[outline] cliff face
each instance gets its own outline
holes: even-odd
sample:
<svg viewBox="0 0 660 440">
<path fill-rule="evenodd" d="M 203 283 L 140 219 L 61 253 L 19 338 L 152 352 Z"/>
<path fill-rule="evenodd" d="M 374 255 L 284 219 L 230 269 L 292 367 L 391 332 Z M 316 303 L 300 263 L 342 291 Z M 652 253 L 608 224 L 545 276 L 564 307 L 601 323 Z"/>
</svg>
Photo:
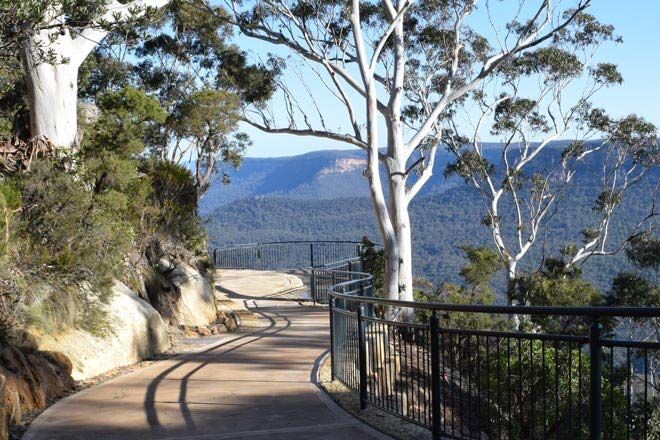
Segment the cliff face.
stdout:
<svg viewBox="0 0 660 440">
<path fill-rule="evenodd" d="M 61 397 L 73 391 L 75 384 L 71 376 L 72 370 L 72 365 L 68 358 L 60 353 L 36 350 L 35 347 L 26 346 L 19 349 L 13 346 L 0 346 L 0 440 L 8 439 L 8 425 L 20 423 L 24 414 L 31 411 L 45 409 L 48 402 Z"/>
</svg>

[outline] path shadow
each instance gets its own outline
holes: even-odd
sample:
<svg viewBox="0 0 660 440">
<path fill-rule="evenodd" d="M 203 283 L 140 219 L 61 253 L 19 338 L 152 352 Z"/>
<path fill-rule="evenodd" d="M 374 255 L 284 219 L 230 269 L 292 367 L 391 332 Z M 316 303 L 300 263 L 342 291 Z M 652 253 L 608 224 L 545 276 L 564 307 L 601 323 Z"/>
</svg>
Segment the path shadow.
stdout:
<svg viewBox="0 0 660 440">
<path fill-rule="evenodd" d="M 149 427 L 153 434 L 158 432 L 161 425 L 155 405 L 155 398 L 158 387 L 166 377 L 183 366 L 217 350 L 241 340 L 245 341 L 222 352 L 219 356 L 223 356 L 238 349 L 267 337 L 277 334 L 291 327 L 291 321 L 285 316 L 273 311 L 268 312 L 286 323 L 272 332 L 278 322 L 272 317 L 261 311 L 257 307 L 253 311 L 269 321 L 268 327 L 222 342 L 200 352 L 181 355 L 181 360 L 164 371 L 151 381 L 147 388 L 143 405 Z M 186 401 L 189 381 L 192 376 L 209 364 L 209 359 L 194 368 L 180 379 L 181 383 L 178 401 L 181 413 L 186 425 L 192 429 L 196 428 L 189 406 Z"/>
<path fill-rule="evenodd" d="M 232 290 L 216 285 L 215 289 L 219 292 L 225 294 L 231 299 L 250 300 L 262 300 L 284 302 L 311 302 L 311 298 L 302 297 L 296 298 L 283 298 L 279 296 L 292 293 L 305 288 L 305 286 L 291 289 L 274 294 L 261 296 L 253 296 L 242 294 Z"/>
</svg>

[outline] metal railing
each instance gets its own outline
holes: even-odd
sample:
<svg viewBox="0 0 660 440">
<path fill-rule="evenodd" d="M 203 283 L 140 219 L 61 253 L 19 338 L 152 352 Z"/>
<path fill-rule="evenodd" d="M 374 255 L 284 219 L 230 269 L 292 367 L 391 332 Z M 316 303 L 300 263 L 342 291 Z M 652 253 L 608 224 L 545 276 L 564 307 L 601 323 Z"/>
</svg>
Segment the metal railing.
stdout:
<svg viewBox="0 0 660 440">
<path fill-rule="evenodd" d="M 337 263 L 328 262 L 319 267 L 310 281 L 316 288 L 319 299 L 329 299 L 332 377 L 342 382 L 359 397 L 361 407 L 373 406 L 431 430 L 433 439 L 613 439 L 660 440 L 660 308 L 598 307 L 488 306 L 409 302 L 374 298 L 372 275 L 362 272 L 360 256 L 344 255 Z M 510 329 L 510 317 L 515 315 L 525 323 L 527 331 Z"/>
<path fill-rule="evenodd" d="M 364 247 L 362 242 L 352 241 L 285 241 L 281 242 L 273 242 L 244 244 L 215 249 L 212 254 L 216 268 L 264 270 L 305 270 L 310 275 L 309 283 L 312 300 L 317 303 L 327 304 L 329 299 L 328 294 L 330 286 L 346 280 L 336 273 L 341 271 L 354 272 L 362 271 L 362 256 Z"/>
<path fill-rule="evenodd" d="M 434 439 L 532 439 L 536 438 L 571 439 L 660 439 L 660 343 L 657 339 L 660 308 L 483 306 L 409 302 L 360 297 L 370 275 L 351 273 L 351 280 L 332 286 L 330 306 L 332 341 L 332 374 L 359 396 L 362 409 L 369 404 L 430 429 Z M 502 318 L 499 324 L 506 323 L 513 314 L 529 322 L 529 331 L 481 329 L 474 317 Z M 415 310 L 416 322 L 386 319 L 402 310 Z M 614 336 L 614 324 L 633 325 L 638 330 L 624 329 L 625 340 Z M 380 317 L 370 316 L 365 306 L 379 307 Z M 457 316 L 470 317 L 465 326 L 459 326 Z M 346 310 L 345 303 L 357 304 L 357 311 Z M 544 327 L 554 327 L 565 331 L 542 331 Z"/>
</svg>

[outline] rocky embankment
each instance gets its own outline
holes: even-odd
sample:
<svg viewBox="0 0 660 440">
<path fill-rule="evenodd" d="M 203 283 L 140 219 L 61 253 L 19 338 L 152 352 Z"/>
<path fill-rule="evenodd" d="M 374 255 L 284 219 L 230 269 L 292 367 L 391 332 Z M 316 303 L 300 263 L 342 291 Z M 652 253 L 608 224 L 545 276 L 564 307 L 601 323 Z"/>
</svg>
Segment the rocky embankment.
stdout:
<svg viewBox="0 0 660 440">
<path fill-rule="evenodd" d="M 0 346 L 0 440 L 7 439 L 9 426 L 20 423 L 25 414 L 45 409 L 49 403 L 74 391 L 76 382 L 98 376 L 111 370 L 151 358 L 170 349 L 172 338 L 208 336 L 236 330 L 241 320 L 232 313 L 218 309 L 212 278 L 188 263 L 162 259 L 154 270 L 148 271 L 143 278 L 142 288 L 135 292 L 119 281 L 115 283 L 110 301 L 104 306 L 106 316 L 110 323 L 110 330 L 101 335 L 78 329 L 70 329 L 57 334 L 47 334 L 35 328 L 17 330 L 12 346 Z"/>
<path fill-rule="evenodd" d="M 0 439 L 7 439 L 9 426 L 19 424 L 24 415 L 33 411 L 45 409 L 48 403 L 71 392 L 75 385 L 72 375 L 72 365 L 67 356 L 58 352 L 38 351 L 34 340 L 29 337 L 19 347 L 9 346 L 0 346 Z"/>
</svg>

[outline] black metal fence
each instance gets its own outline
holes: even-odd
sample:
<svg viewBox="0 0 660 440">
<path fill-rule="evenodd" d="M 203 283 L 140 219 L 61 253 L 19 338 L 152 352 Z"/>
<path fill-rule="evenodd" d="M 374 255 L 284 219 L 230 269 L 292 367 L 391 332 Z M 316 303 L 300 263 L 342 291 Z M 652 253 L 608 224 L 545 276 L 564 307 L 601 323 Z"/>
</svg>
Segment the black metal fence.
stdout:
<svg viewBox="0 0 660 440">
<path fill-rule="evenodd" d="M 394 301 L 374 297 L 372 276 L 362 271 L 361 250 L 358 243 L 342 244 L 341 250 L 327 243 L 328 255 L 315 254 L 317 243 L 291 244 L 292 255 L 283 255 L 279 265 L 276 258 L 288 249 L 284 243 L 239 247 L 214 252 L 218 266 L 274 269 L 285 268 L 311 268 L 311 286 L 319 303 L 329 300 L 332 376 L 358 395 L 362 408 L 371 405 L 431 430 L 434 439 L 610 439 L 659 440 L 660 433 L 660 308 L 474 306 Z M 512 316 L 523 322 L 524 332 L 511 328 Z M 300 253 L 300 245 L 308 250 L 307 259 Z"/>
<path fill-rule="evenodd" d="M 310 277 L 309 281 L 312 300 L 318 303 L 327 304 L 329 299 L 328 292 L 331 285 L 347 280 L 337 273 L 342 272 L 362 272 L 362 257 L 364 248 L 362 242 L 352 241 L 289 241 L 287 242 L 275 242 L 244 244 L 215 249 L 213 255 L 215 266 L 219 268 L 232 269 L 275 270 L 306 270 Z"/>
<path fill-rule="evenodd" d="M 363 408 L 369 404 L 430 429 L 434 438 L 469 439 L 660 439 L 660 343 L 658 339 L 660 308 L 478 306 L 404 302 L 355 296 L 371 278 L 367 274 L 350 274 L 353 279 L 331 287 L 332 374 L 358 395 Z M 528 331 L 479 328 L 479 323 L 487 320 L 505 328 L 512 315 L 527 323 Z M 378 316 L 370 315 L 366 306 L 378 308 Z M 344 304 L 357 305 L 357 311 L 348 310 Z M 566 331 L 548 332 L 543 328 L 554 328 Z M 413 320 L 402 320 L 401 316 L 414 316 Z"/>
</svg>

